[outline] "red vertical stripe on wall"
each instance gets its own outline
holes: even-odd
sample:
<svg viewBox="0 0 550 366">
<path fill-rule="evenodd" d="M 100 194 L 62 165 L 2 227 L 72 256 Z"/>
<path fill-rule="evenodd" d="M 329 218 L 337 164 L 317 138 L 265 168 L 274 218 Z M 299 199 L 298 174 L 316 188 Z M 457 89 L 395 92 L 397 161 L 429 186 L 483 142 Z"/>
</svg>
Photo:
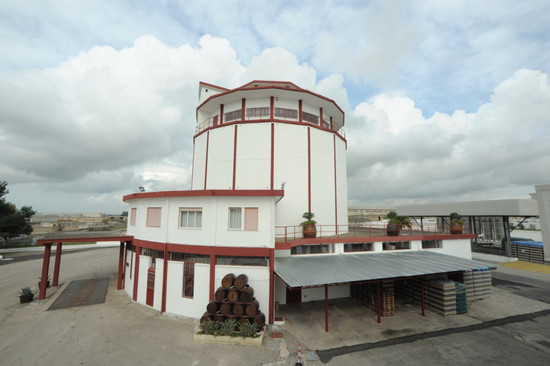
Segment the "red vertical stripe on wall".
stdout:
<svg viewBox="0 0 550 366">
<path fill-rule="evenodd" d="M 210 284 L 209 289 L 210 289 L 209 293 L 209 297 L 210 299 L 214 299 L 215 291 L 215 274 L 216 260 L 216 256 L 213 252 L 211 255 L 210 253 Z"/>
<path fill-rule="evenodd" d="M 238 125 L 235 125 L 234 132 L 234 142 L 233 161 L 233 170 L 232 189 L 235 190 L 236 188 L 236 175 L 237 155 L 237 139 Z"/>
<path fill-rule="evenodd" d="M 244 121 L 245 119 L 245 113 L 246 99 L 244 98 L 242 98 L 241 115 L 241 121 Z"/>
<path fill-rule="evenodd" d="M 271 164 L 270 171 L 270 189 L 273 190 L 274 188 L 274 123 L 271 123 L 271 159 L 270 166 Z"/>
<path fill-rule="evenodd" d="M 274 323 L 274 249 L 270 250 L 269 260 L 270 282 L 269 280 L 270 285 L 269 292 L 269 304 L 268 308 L 269 314 L 268 321 L 269 325 Z"/>
<path fill-rule="evenodd" d="M 274 98 L 272 95 L 270 98 L 270 119 L 272 120 L 274 117 Z"/>
<path fill-rule="evenodd" d="M 209 146 L 209 135 L 210 131 L 207 131 L 207 133 L 206 140 L 207 138 L 206 145 L 205 164 L 204 181 L 204 185 L 203 189 L 206 190 L 207 188 L 207 180 L 208 164 Z"/>
<path fill-rule="evenodd" d="M 308 127 L 307 132 L 308 132 L 307 136 L 308 140 L 308 211 L 312 212 L 311 211 L 311 140 L 310 131 L 311 131 L 310 127 Z"/>
<path fill-rule="evenodd" d="M 222 104 L 220 104 L 220 114 L 219 123 L 220 125 L 223 124 L 224 110 L 224 105 Z"/>
<path fill-rule="evenodd" d="M 298 107 L 298 118 L 299 122 L 302 122 L 302 100 L 299 100 Z"/>
<path fill-rule="evenodd" d="M 195 136 L 193 139 L 193 148 L 192 165 L 192 170 L 191 183 L 191 187 L 192 191 L 194 189 L 193 184 L 194 181 L 193 180 L 195 168 L 194 162 L 195 156 Z"/>
<path fill-rule="evenodd" d="M 336 135 L 333 135 L 333 139 L 334 159 L 334 190 L 335 197 L 334 195 L 335 201 L 335 220 L 336 234 L 338 235 L 339 230 L 338 229 L 338 203 L 337 196 L 338 198 L 337 183 L 337 164 L 336 143 Z"/>
</svg>

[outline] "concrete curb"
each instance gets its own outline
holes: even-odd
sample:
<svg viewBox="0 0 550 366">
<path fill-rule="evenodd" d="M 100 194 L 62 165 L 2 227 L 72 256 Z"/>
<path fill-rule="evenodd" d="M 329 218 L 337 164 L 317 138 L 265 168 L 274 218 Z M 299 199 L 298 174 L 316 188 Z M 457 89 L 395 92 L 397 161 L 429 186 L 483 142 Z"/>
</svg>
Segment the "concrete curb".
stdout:
<svg viewBox="0 0 550 366">
<path fill-rule="evenodd" d="M 235 345 L 244 346 L 262 346 L 264 334 L 266 332 L 260 332 L 260 336 L 256 338 L 248 338 L 225 336 L 216 336 L 203 334 L 199 334 L 195 333 L 193 337 L 193 341 L 203 343 L 214 343 Z"/>
</svg>

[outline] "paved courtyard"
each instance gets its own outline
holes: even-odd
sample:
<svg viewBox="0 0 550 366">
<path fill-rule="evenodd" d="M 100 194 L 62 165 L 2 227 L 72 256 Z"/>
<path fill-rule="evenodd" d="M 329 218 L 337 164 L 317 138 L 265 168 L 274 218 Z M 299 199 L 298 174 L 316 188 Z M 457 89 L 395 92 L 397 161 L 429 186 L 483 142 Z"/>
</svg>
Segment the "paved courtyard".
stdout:
<svg viewBox="0 0 550 366">
<path fill-rule="evenodd" d="M 495 364 L 508 363 L 539 365 L 550 365 L 550 304 L 545 297 L 550 291 L 550 274 L 532 272 L 515 268 L 502 268 L 498 278 L 510 275 L 499 285 L 493 286 L 491 298 L 473 303 L 466 315 L 446 317 L 427 311 L 423 318 L 417 305 L 397 304 L 397 314 L 377 323 L 375 313 L 346 299 L 330 301 L 329 332 L 324 332 L 324 302 L 282 306 L 277 316 L 285 317 L 285 325 L 269 328 L 262 347 L 204 344 L 192 342 L 197 320 L 177 316 L 161 315 L 155 310 L 133 303 L 124 291 L 116 291 L 118 248 L 99 248 L 80 251 L 65 251 L 61 260 L 60 287 L 48 289 L 47 300 L 20 305 L 16 290 L 28 285 L 36 289 L 42 261 L 33 256 L 26 260 L 3 261 L 0 267 L 0 343 L 0 365 L 295 365 L 298 345 L 302 347 L 307 365 L 366 365 L 485 364 L 490 361 Z M 105 303 L 47 311 L 50 306 L 71 281 L 110 277 Z M 525 291 L 537 290 L 536 297 L 521 289 L 523 281 L 534 281 Z M 282 332 L 284 338 L 271 338 L 271 331 Z M 8 259 L 12 254 L 2 254 Z"/>
</svg>

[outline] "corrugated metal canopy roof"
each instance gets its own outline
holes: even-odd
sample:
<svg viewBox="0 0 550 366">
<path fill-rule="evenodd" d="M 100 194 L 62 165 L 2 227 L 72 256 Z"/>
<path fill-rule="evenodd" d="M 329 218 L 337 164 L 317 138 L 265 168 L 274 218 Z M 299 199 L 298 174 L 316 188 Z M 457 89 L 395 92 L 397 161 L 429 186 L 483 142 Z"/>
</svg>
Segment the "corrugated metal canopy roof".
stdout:
<svg viewBox="0 0 550 366">
<path fill-rule="evenodd" d="M 387 279 L 418 276 L 451 272 L 489 269 L 495 267 L 485 263 L 428 251 L 417 251 L 413 252 L 400 252 L 365 254 L 353 254 L 302 256 L 279 257 L 275 259 L 275 273 L 290 287 L 316 287 L 331 284 L 339 284 L 351 282 Z"/>
</svg>

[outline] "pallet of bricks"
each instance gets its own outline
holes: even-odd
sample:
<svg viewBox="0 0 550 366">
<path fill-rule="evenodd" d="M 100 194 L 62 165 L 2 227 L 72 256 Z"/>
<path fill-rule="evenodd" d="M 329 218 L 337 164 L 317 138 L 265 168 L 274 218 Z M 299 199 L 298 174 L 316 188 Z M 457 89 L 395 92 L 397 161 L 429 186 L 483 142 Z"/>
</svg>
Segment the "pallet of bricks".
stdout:
<svg viewBox="0 0 550 366">
<path fill-rule="evenodd" d="M 456 292 L 456 285 L 454 281 L 440 280 L 431 280 L 427 282 L 427 286 L 428 297 L 425 292 L 425 302 L 429 309 L 444 316 L 456 315 L 456 303 L 457 299 Z"/>
<path fill-rule="evenodd" d="M 235 319 L 241 324 L 247 322 L 252 323 L 256 323 L 259 331 L 263 331 L 265 326 L 265 314 L 259 310 L 259 302 L 253 297 L 254 293 L 253 288 L 248 285 L 248 277 L 244 274 L 236 276 L 232 272 L 223 277 L 221 285 L 216 291 L 214 297 L 206 307 L 206 311 L 200 319 L 200 324 L 209 320 L 216 320 L 222 322 L 228 319 Z"/>
<path fill-rule="evenodd" d="M 393 281 L 391 282 L 382 282 L 380 288 L 380 315 L 384 317 L 393 316 L 395 315 L 395 298 L 394 285 Z M 377 297 L 378 293 L 378 288 L 376 284 L 370 284 L 370 306 L 373 311 L 378 312 L 378 301 Z"/>
</svg>

